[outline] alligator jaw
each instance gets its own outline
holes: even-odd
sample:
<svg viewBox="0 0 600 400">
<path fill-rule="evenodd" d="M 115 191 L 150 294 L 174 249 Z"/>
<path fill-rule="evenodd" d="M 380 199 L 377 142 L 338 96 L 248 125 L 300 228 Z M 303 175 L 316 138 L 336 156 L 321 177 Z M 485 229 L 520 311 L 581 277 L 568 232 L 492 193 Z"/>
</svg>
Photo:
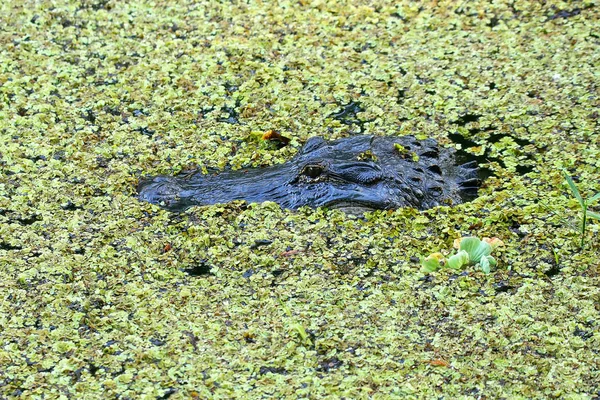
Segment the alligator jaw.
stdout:
<svg viewBox="0 0 600 400">
<path fill-rule="evenodd" d="M 339 202 L 329 204 L 325 207 L 332 209 L 340 210 L 347 214 L 351 215 L 360 216 L 367 212 L 375 211 L 380 208 L 375 206 L 364 203 L 345 201 Z"/>
</svg>

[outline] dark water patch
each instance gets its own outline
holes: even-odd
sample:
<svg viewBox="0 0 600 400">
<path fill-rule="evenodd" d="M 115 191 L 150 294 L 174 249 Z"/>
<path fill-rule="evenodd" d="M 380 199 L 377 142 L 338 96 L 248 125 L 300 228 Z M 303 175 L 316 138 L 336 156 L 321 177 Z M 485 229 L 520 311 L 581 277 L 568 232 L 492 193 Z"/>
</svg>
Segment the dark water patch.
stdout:
<svg viewBox="0 0 600 400">
<path fill-rule="evenodd" d="M 286 270 L 281 269 L 277 269 L 272 271 L 271 272 L 271 273 L 275 278 L 281 276 Z M 272 285 L 273 287 L 275 284 L 275 280 Z"/>
<path fill-rule="evenodd" d="M 587 4 L 583 4 L 581 8 L 577 7 L 570 9 L 565 9 L 559 10 L 547 16 L 546 20 L 543 22 L 547 22 L 559 19 L 567 19 L 579 15 L 584 11 L 590 10 L 597 5 L 593 3 L 589 3 Z M 551 8 L 556 11 L 556 6 L 552 5 Z"/>
<path fill-rule="evenodd" d="M 157 338 L 150 338 L 149 340 L 152 345 L 159 347 L 165 345 L 166 343 L 165 341 Z"/>
<path fill-rule="evenodd" d="M 548 278 L 553 277 L 559 274 L 560 272 L 560 268 L 558 264 L 554 263 L 552 263 L 550 268 L 548 270 L 544 271 L 544 273 Z"/>
<path fill-rule="evenodd" d="M 396 103 L 399 104 L 403 104 L 405 97 L 406 99 L 406 95 L 407 89 L 402 88 L 404 89 L 398 89 L 397 95 L 396 98 Z"/>
<path fill-rule="evenodd" d="M 207 260 L 200 260 L 196 265 L 190 266 L 192 267 L 182 269 L 181 271 L 191 276 L 203 276 L 210 275 L 210 271 L 211 267 L 206 261 Z"/>
<path fill-rule="evenodd" d="M 108 74 L 108 77 L 112 78 L 110 79 L 100 79 L 95 81 L 94 84 L 96 86 L 110 86 L 115 85 L 119 83 L 119 81 L 115 74 Z"/>
<path fill-rule="evenodd" d="M 477 114 L 466 113 L 458 118 L 457 120 L 453 121 L 452 122 L 452 123 L 457 124 L 461 126 L 465 126 L 468 123 L 473 122 L 477 122 L 481 117 L 481 115 Z"/>
<path fill-rule="evenodd" d="M 483 154 L 479 155 L 470 153 L 465 150 L 457 150 L 456 159 L 458 164 L 471 162 L 475 161 L 479 166 L 478 175 L 481 180 L 484 180 L 494 175 L 494 171 L 481 165 L 492 162 L 496 162 L 506 169 L 506 165 L 501 157 L 491 157 L 489 147 Z M 521 147 L 534 144 L 533 142 L 523 139 L 517 138 L 508 134 L 501 133 L 490 135 L 486 141 L 486 143 L 492 144 L 500 142 L 504 138 L 509 138 Z M 454 144 L 460 144 L 463 149 L 479 146 L 481 144 L 469 139 L 458 133 L 449 133 L 448 137 Z M 515 167 L 517 174 L 522 175 L 532 172 L 534 168 L 533 164 L 535 160 L 531 154 L 524 154 L 526 157 L 527 164 L 520 164 Z"/>
<path fill-rule="evenodd" d="M 155 131 L 155 130 L 150 129 L 147 127 L 140 127 L 133 130 L 143 135 L 148 137 L 152 137 L 154 135 Z"/>
<path fill-rule="evenodd" d="M 81 3 L 79 10 L 87 9 L 91 9 L 95 11 L 103 10 L 108 10 L 112 9 L 113 5 L 112 7 L 110 0 L 105 0 L 85 1 L 85 0 L 81 2 Z"/>
<path fill-rule="evenodd" d="M 594 335 L 595 328 L 594 330 L 595 321 L 591 320 L 592 321 L 587 321 L 583 323 L 586 327 L 591 329 L 584 329 L 584 328 L 580 326 L 576 326 L 576 327 L 573 332 L 573 335 L 581 338 L 585 340 L 592 338 Z"/>
<path fill-rule="evenodd" d="M 121 116 L 121 111 L 117 106 L 113 107 L 107 105 L 103 107 L 103 111 L 107 113 L 108 114 L 115 116 Z"/>
<path fill-rule="evenodd" d="M 486 141 L 490 143 L 497 143 L 501 141 L 501 140 L 505 138 L 509 138 L 514 141 L 514 142 L 520 146 L 532 145 L 534 143 L 525 139 L 523 139 L 510 135 L 504 133 L 501 133 L 497 134 L 489 135 Z"/>
<path fill-rule="evenodd" d="M 485 25 L 488 26 L 489 28 L 493 28 L 500 24 L 499 23 L 500 19 L 496 16 L 492 16 L 489 20 L 489 22 Z"/>
<path fill-rule="evenodd" d="M 496 293 L 497 294 L 502 293 L 513 292 L 515 288 L 516 287 L 512 286 L 505 281 L 500 281 L 502 282 L 495 283 L 493 286 Z"/>
<path fill-rule="evenodd" d="M 561 10 L 551 15 L 547 16 L 546 22 L 558 19 L 567 19 L 580 14 L 581 13 L 581 9 L 577 7 L 570 10 Z"/>
<path fill-rule="evenodd" d="M 39 161 L 47 161 L 47 157 L 44 155 L 35 155 L 31 156 L 27 156 L 23 158 L 30 160 L 35 163 Z"/>
<path fill-rule="evenodd" d="M 81 115 L 82 118 L 87 121 L 91 123 L 91 124 L 95 124 L 97 117 L 95 112 L 91 109 L 86 109 Z"/>
<path fill-rule="evenodd" d="M 523 165 L 519 165 L 515 167 L 515 169 L 516 173 L 520 175 L 524 175 L 529 173 L 533 171 L 534 169 L 534 167 L 533 166 Z"/>
<path fill-rule="evenodd" d="M 456 150 L 456 158 L 457 164 L 466 164 L 474 161 L 479 166 L 477 174 L 478 178 L 482 181 L 494 175 L 493 171 L 491 169 L 481 166 L 484 164 L 493 161 L 485 154 L 481 155 L 477 155 L 467 152 L 464 148 L 474 147 L 478 145 L 476 142 L 472 141 L 457 133 L 449 133 L 449 138 L 453 143 L 461 145 L 461 150 Z"/>
<path fill-rule="evenodd" d="M 359 102 L 352 101 L 344 105 L 340 105 L 341 110 L 328 116 L 339 121 L 345 124 L 349 124 L 353 123 L 357 118 L 358 120 L 357 113 L 364 111 Z"/>
<path fill-rule="evenodd" d="M 21 250 L 22 248 L 21 246 L 13 245 L 10 244 L 5 242 L 0 242 L 0 250 L 13 251 L 17 250 Z"/>
<path fill-rule="evenodd" d="M 60 205 L 61 208 L 66 211 L 73 211 L 84 208 L 81 206 L 77 205 L 71 201 L 69 199 L 67 202 Z"/>
<path fill-rule="evenodd" d="M 328 372 L 334 369 L 336 369 L 343 365 L 343 361 L 340 360 L 336 357 L 332 357 L 319 361 L 319 365 L 316 369 L 317 371 L 322 372 Z"/>
<path fill-rule="evenodd" d="M 230 107 L 225 106 L 220 109 L 220 115 L 227 114 L 227 117 L 218 117 L 217 120 L 218 122 L 222 122 L 230 124 L 240 124 L 239 118 L 239 114 L 237 110 L 241 104 L 241 100 L 236 100 L 235 105 L 236 106 Z"/>
<path fill-rule="evenodd" d="M 250 249 L 256 249 L 256 248 L 269 245 L 273 243 L 273 242 L 274 241 L 266 239 L 268 240 L 256 240 L 255 243 L 250 246 Z"/>
<path fill-rule="evenodd" d="M 21 225 L 26 226 L 32 225 L 34 223 L 42 220 L 42 217 L 36 214 L 33 214 L 29 216 L 23 216 L 15 217 L 14 220 L 15 221 Z"/>
<path fill-rule="evenodd" d="M 369 120 L 362 120 L 358 117 L 358 113 L 365 111 L 364 109 L 358 101 L 352 101 L 348 103 L 343 105 L 339 103 L 340 110 L 336 112 L 329 115 L 328 117 L 339 121 L 343 124 L 350 126 L 353 125 L 357 125 L 360 129 L 359 133 L 364 131 L 364 124 L 373 121 L 373 119 Z"/>
<path fill-rule="evenodd" d="M 223 86 L 228 94 L 230 95 L 233 93 L 238 91 L 239 89 L 239 87 L 238 86 L 234 84 L 229 82 L 225 82 Z"/>
<path fill-rule="evenodd" d="M 163 393 L 163 395 L 157 397 L 156 399 L 159 400 L 164 400 L 168 399 L 173 395 L 177 393 L 177 389 L 173 388 L 167 388 Z"/>
<path fill-rule="evenodd" d="M 286 375 L 288 374 L 288 372 L 285 368 L 281 367 L 265 366 L 261 366 L 259 370 L 259 375 L 264 375 L 268 373 Z"/>
</svg>

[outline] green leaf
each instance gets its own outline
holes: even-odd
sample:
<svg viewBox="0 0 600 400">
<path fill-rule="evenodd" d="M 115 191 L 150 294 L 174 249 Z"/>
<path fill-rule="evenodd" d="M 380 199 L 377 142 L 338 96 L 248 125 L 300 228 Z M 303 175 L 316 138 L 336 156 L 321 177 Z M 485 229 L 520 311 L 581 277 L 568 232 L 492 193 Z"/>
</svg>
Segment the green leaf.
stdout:
<svg viewBox="0 0 600 400">
<path fill-rule="evenodd" d="M 422 271 L 428 273 L 437 271 L 440 267 L 440 263 L 436 260 L 423 260 L 421 263 L 422 267 Z"/>
<path fill-rule="evenodd" d="M 484 238 L 483 241 L 487 242 L 492 248 L 492 250 L 494 250 L 499 247 L 502 246 L 504 246 L 504 242 L 500 239 L 496 237 L 491 237 L 493 238 Z"/>
<path fill-rule="evenodd" d="M 492 256 L 486 256 L 487 261 L 488 261 L 491 268 L 495 267 L 497 264 L 497 263 L 496 259 Z"/>
<path fill-rule="evenodd" d="M 298 323 L 295 323 L 291 325 L 293 329 L 297 332 L 304 344 L 309 345 L 313 344 L 310 338 L 302 324 Z"/>
<path fill-rule="evenodd" d="M 595 219 L 600 220 L 600 214 L 595 212 L 587 211 L 587 217 Z"/>
<path fill-rule="evenodd" d="M 461 240 L 460 245 L 460 250 L 464 250 L 468 253 L 470 261 L 474 264 L 479 263 L 482 257 L 490 255 L 492 251 L 492 246 L 486 242 L 482 242 L 479 238 L 475 237 L 466 237 Z"/>
<path fill-rule="evenodd" d="M 473 251 L 478 247 L 481 242 L 480 238 L 474 237 L 464 237 L 460 239 L 459 245 L 459 249 L 465 251 L 470 254 Z"/>
<path fill-rule="evenodd" d="M 455 269 L 459 269 L 466 265 L 468 265 L 470 260 L 469 255 L 466 251 L 462 250 L 456 254 L 448 258 L 447 262 L 446 264 L 448 268 Z"/>
<path fill-rule="evenodd" d="M 489 274 L 490 272 L 490 263 L 487 257 L 482 257 L 479 264 L 481 268 L 484 273 Z"/>
<path fill-rule="evenodd" d="M 439 253 L 434 253 L 424 259 L 421 259 L 422 271 L 427 273 L 436 271 L 441 267 L 440 262 L 440 260 L 443 260 L 443 256 Z"/>
<path fill-rule="evenodd" d="M 565 170 L 563 170 L 563 174 L 573 194 L 579 202 L 583 209 L 584 206 L 585 208 L 585 203 L 578 190 L 574 182 L 570 176 L 569 176 Z"/>
<path fill-rule="evenodd" d="M 600 192 L 599 192 L 597 193 L 593 196 L 593 197 L 588 200 L 587 204 L 589 205 L 599 199 L 600 199 Z"/>
<path fill-rule="evenodd" d="M 280 304 L 280 305 L 284 311 L 287 316 L 290 317 L 292 316 L 291 310 L 289 308 L 281 299 L 278 299 Z"/>
</svg>

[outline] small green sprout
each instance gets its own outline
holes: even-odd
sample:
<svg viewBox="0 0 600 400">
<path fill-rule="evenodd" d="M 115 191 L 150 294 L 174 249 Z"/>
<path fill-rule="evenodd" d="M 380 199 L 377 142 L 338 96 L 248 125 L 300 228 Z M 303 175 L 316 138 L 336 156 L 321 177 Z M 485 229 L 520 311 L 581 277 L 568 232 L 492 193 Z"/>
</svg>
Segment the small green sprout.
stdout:
<svg viewBox="0 0 600 400">
<path fill-rule="evenodd" d="M 465 237 L 456 240 L 454 244 L 459 250 L 457 253 L 452 255 L 446 259 L 441 253 L 434 253 L 427 257 L 421 260 L 422 271 L 427 273 L 436 271 L 441 268 L 449 268 L 459 270 L 466 266 L 479 266 L 483 272 L 490 273 L 491 268 L 497 266 L 497 261 L 491 255 L 492 251 L 504 244 L 499 238 L 484 238 L 483 241 L 476 237 Z"/>
<path fill-rule="evenodd" d="M 407 149 L 405 147 L 398 143 L 394 143 L 394 147 L 398 152 L 401 156 L 401 157 L 405 159 L 409 158 L 414 162 L 418 162 L 419 158 L 418 154 Z"/>
<path fill-rule="evenodd" d="M 590 218 L 600 220 L 600 214 L 593 212 L 589 211 L 588 208 L 592 203 L 600 199 L 600 192 L 596 193 L 595 195 L 588 199 L 584 200 L 574 182 L 565 170 L 562 170 L 563 174 L 574 196 L 578 201 L 581 207 L 582 211 L 581 238 L 580 248 L 583 248 L 585 243 L 585 235 L 586 231 L 587 219 Z"/>
<path fill-rule="evenodd" d="M 309 335 L 306 331 L 303 325 L 299 322 L 296 321 L 290 324 L 291 329 L 296 332 L 296 333 L 300 339 L 302 344 L 308 347 L 313 345 Z M 293 318 L 290 308 L 279 298 L 279 302 L 286 315 L 290 318 Z"/>
<path fill-rule="evenodd" d="M 374 162 L 378 161 L 378 159 L 376 155 L 370 150 L 366 150 L 366 151 L 359 154 L 357 158 L 359 161 L 363 161 L 365 160 L 370 161 L 374 161 Z"/>
</svg>

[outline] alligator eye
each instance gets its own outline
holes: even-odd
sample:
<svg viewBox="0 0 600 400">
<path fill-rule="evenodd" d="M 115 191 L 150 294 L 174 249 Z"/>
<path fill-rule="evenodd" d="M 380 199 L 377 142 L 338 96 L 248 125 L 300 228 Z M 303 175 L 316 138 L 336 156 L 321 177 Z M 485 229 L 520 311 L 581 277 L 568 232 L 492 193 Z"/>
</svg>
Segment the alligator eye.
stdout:
<svg viewBox="0 0 600 400">
<path fill-rule="evenodd" d="M 307 165 L 309 166 L 305 166 L 302 172 L 302 174 L 310 178 L 314 179 L 320 176 L 322 173 L 324 169 L 322 166 L 318 165 Z"/>
</svg>

